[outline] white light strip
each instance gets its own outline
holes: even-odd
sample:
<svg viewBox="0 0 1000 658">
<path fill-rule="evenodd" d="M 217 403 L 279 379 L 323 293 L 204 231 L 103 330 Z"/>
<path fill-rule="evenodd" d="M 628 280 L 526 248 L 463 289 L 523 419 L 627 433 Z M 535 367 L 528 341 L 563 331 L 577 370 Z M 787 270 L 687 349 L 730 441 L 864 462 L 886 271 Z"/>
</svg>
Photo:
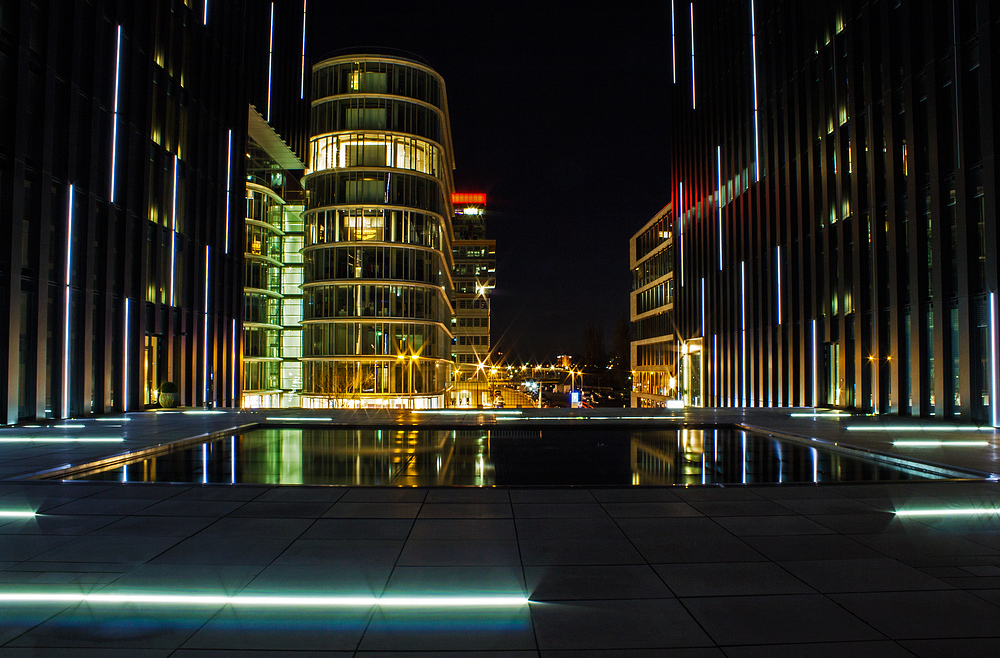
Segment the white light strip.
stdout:
<svg viewBox="0 0 1000 658">
<path fill-rule="evenodd" d="M 24 512 L 18 511 L 0 511 L 0 518 L 31 518 L 37 515 L 34 511 L 28 511 Z"/>
<path fill-rule="evenodd" d="M 236 441 L 235 436 L 231 438 L 231 483 L 236 485 Z"/>
<path fill-rule="evenodd" d="M 131 418 L 123 417 L 110 417 L 106 418 L 95 418 L 94 420 L 98 422 L 127 422 L 132 420 Z"/>
<path fill-rule="evenodd" d="M 902 440 L 893 442 L 893 446 L 904 447 L 987 447 L 990 445 L 988 441 L 951 441 L 929 440 L 924 441 L 918 440 Z"/>
<path fill-rule="evenodd" d="M 723 194 L 721 171 L 721 146 L 717 146 L 717 180 L 718 190 L 717 203 L 718 225 L 718 238 L 719 256 L 718 269 L 722 272 L 723 264 L 723 245 L 722 216 Z"/>
<path fill-rule="evenodd" d="M 173 177 L 172 200 L 171 253 L 170 274 L 169 304 L 175 307 L 175 273 L 176 251 L 176 217 L 178 157 L 174 155 Z"/>
<path fill-rule="evenodd" d="M 225 220 L 225 244 L 224 253 L 228 254 L 229 243 L 230 221 L 231 191 L 230 182 L 232 177 L 231 166 L 232 136 L 231 128 L 228 132 L 227 158 L 226 177 L 226 197 Z"/>
<path fill-rule="evenodd" d="M 124 438 L 100 437 L 81 438 L 69 437 L 48 438 L 46 437 L 27 437 L 23 438 L 0 438 L 0 443 L 94 443 L 117 442 L 123 442 Z"/>
<path fill-rule="evenodd" d="M 64 342 L 63 365 L 63 398 L 62 403 L 63 411 L 62 418 L 69 418 L 70 414 L 70 316 L 71 302 L 70 297 L 71 293 L 72 259 L 73 206 L 74 198 L 74 186 L 70 184 L 68 190 L 67 224 L 66 261 L 64 300 Z"/>
<path fill-rule="evenodd" d="M 813 471 L 813 482 L 818 484 L 818 452 L 816 448 L 810 448 L 812 457 Z"/>
<path fill-rule="evenodd" d="M 752 48 L 753 86 L 754 108 L 754 155 L 755 159 L 754 176 L 755 181 L 759 180 L 759 149 L 758 102 L 756 64 L 756 44 L 754 6 L 753 0 L 750 1 Z"/>
<path fill-rule="evenodd" d="M 122 477 L 121 481 L 122 483 L 126 483 L 128 482 L 127 475 L 127 464 L 122 465 Z"/>
<path fill-rule="evenodd" d="M 228 412 L 221 410 L 189 410 L 181 412 L 186 415 L 214 415 L 225 414 Z"/>
<path fill-rule="evenodd" d="M 123 411 L 128 411 L 129 376 L 129 300 L 126 296 L 124 300 L 124 337 L 123 342 L 124 358 L 123 381 Z M 120 420 L 130 420 L 125 417 Z M 100 420 L 111 420 L 109 419 L 97 419 Z"/>
<path fill-rule="evenodd" d="M 717 335 L 713 334 L 712 338 L 713 364 L 713 395 L 715 398 L 713 401 L 713 406 L 719 406 L 717 398 L 718 394 L 718 362 L 717 339 Z"/>
<path fill-rule="evenodd" d="M 207 26 L 209 9 L 209 0 L 205 0 L 204 4 L 203 25 Z"/>
<path fill-rule="evenodd" d="M 680 258 L 680 286 L 683 287 L 684 283 L 684 260 L 683 241 L 684 229 L 683 206 L 683 183 L 679 183 L 679 190 L 678 203 L 680 207 L 680 211 L 678 213 L 678 225 L 679 247 L 678 249 Z"/>
<path fill-rule="evenodd" d="M 112 120 L 111 170 L 110 173 L 110 191 L 109 198 L 111 204 L 115 203 L 116 180 L 117 127 L 118 119 L 119 85 L 120 69 L 121 26 L 121 25 L 117 25 L 117 30 L 115 64 L 115 75 Z"/>
<path fill-rule="evenodd" d="M 450 410 L 430 409 L 426 410 L 414 409 L 409 413 L 418 414 L 453 415 L 478 414 L 501 415 L 519 415 L 523 412 L 519 410 L 493 410 L 489 409 L 475 410 Z"/>
<path fill-rule="evenodd" d="M 236 328 L 236 320 L 232 319 L 231 349 L 232 355 L 231 384 L 232 391 L 231 400 L 231 406 L 240 408 L 242 401 L 237 399 L 237 384 L 240 378 L 237 357 Z"/>
<path fill-rule="evenodd" d="M 205 264 L 204 315 L 203 338 L 202 349 L 203 357 L 202 384 L 203 402 L 207 402 L 208 398 L 208 375 L 207 371 L 208 355 L 208 339 L 209 317 L 209 273 L 210 269 L 209 258 L 209 245 L 205 246 Z"/>
<path fill-rule="evenodd" d="M 705 286 L 704 277 L 702 277 L 700 282 L 701 294 L 701 335 L 704 339 L 705 333 L 706 318 L 705 307 Z"/>
<path fill-rule="evenodd" d="M 997 320 L 997 309 L 995 292 L 990 292 L 990 327 L 991 345 L 990 349 L 991 359 L 991 379 L 990 402 L 993 427 L 1000 427 L 1000 404 L 998 404 L 998 393 L 1000 393 L 998 386 L 997 336 L 996 330 Z"/>
<path fill-rule="evenodd" d="M 991 427 L 959 426 L 949 426 L 945 425 L 933 426 L 905 426 L 904 425 L 887 427 L 875 426 L 852 426 L 845 428 L 850 431 L 868 431 L 877 432 L 881 431 L 894 432 L 911 432 L 920 431 L 945 433 L 959 431 L 973 431 L 994 432 L 995 430 Z"/>
<path fill-rule="evenodd" d="M 895 516 L 963 516 L 986 515 L 995 515 L 1000 514 L 1000 508 L 942 508 L 938 509 L 922 509 L 900 510 L 895 511 Z"/>
<path fill-rule="evenodd" d="M 207 484 L 208 482 L 207 454 L 207 443 L 202 444 L 203 451 L 203 458 L 202 462 L 203 470 L 203 484 Z"/>
<path fill-rule="evenodd" d="M 694 27 L 693 4 L 692 2 L 690 5 L 690 22 L 691 44 L 691 62 L 692 84 L 692 110 L 696 109 L 696 99 L 695 66 L 694 37 Z"/>
<path fill-rule="evenodd" d="M 782 324 L 781 301 L 781 258 L 780 245 L 776 249 L 776 270 L 777 292 L 777 320 L 779 325 Z"/>
<path fill-rule="evenodd" d="M 266 117 L 266 121 L 270 122 L 271 98 L 272 74 L 273 44 L 274 10 L 274 2 L 271 3 L 270 18 L 269 47 L 268 68 L 268 87 L 267 96 Z"/>
<path fill-rule="evenodd" d="M 746 406 L 746 356 L 745 319 L 745 261 L 741 261 L 740 273 L 741 285 L 741 293 L 740 297 L 741 303 L 741 320 L 740 371 L 740 380 L 741 406 Z"/>
<path fill-rule="evenodd" d="M 853 414 L 845 412 L 834 412 L 830 413 L 824 412 L 816 412 L 814 413 L 791 413 L 789 417 L 828 418 L 836 418 L 853 416 Z"/>
<path fill-rule="evenodd" d="M 231 596 L 221 595 L 189 595 L 128 593 L 112 594 L 13 592 L 0 592 L 0 603 L 101 603 L 118 604 L 127 603 L 169 605 L 250 606 L 285 607 L 358 608 L 377 606 L 383 608 L 468 608 L 521 607 L 529 604 L 529 598 L 522 596 L 435 596 L 413 597 L 333 596 L 277 596 L 240 594 Z"/>
<path fill-rule="evenodd" d="M 303 0 L 302 40 L 302 61 L 300 87 L 300 99 L 304 99 L 304 83 L 306 59 L 306 29 L 307 7 L 307 0 Z"/>
<path fill-rule="evenodd" d="M 676 84 L 677 80 L 676 75 L 676 46 L 675 21 L 674 0 L 671 0 L 671 24 L 672 58 L 673 80 L 673 84 Z"/>
<path fill-rule="evenodd" d="M 323 417 L 266 417 L 265 421 L 277 421 L 300 422 L 329 422 L 333 421 L 333 418 Z"/>
<path fill-rule="evenodd" d="M 746 432 L 741 432 L 742 436 L 742 460 L 742 484 L 746 484 L 747 480 L 747 444 Z"/>
<path fill-rule="evenodd" d="M 817 321 L 814 319 L 812 322 L 813 372 L 813 406 L 819 406 L 819 391 L 818 384 L 819 380 L 818 365 Z"/>
</svg>

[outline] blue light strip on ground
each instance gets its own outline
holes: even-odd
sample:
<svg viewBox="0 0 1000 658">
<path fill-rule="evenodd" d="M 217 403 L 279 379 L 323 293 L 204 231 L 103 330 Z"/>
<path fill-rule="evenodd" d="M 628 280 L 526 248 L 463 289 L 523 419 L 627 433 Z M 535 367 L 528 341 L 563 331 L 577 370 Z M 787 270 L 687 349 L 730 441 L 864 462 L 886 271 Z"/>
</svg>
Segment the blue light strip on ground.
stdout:
<svg viewBox="0 0 1000 658">
<path fill-rule="evenodd" d="M 173 605 L 200 605 L 217 606 L 222 605 L 276 607 L 363 608 L 374 606 L 385 608 L 467 608 L 522 607 L 530 602 L 525 596 L 435 596 L 419 597 L 330 596 L 202 595 L 123 593 L 113 594 L 0 592 L 0 603 L 103 603 L 116 604 L 127 603 Z"/>
</svg>

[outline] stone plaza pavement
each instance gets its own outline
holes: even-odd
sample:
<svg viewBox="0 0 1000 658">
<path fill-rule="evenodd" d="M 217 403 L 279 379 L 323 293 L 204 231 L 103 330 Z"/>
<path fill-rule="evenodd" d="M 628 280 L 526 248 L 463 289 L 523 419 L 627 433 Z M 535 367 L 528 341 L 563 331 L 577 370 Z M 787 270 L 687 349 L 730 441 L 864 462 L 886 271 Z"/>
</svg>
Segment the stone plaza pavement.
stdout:
<svg viewBox="0 0 1000 658">
<path fill-rule="evenodd" d="M 683 487 L 423 488 L 162 484 L 26 480 L 32 474 L 181 440 L 233 432 L 263 422 L 320 422 L 345 426 L 425 423 L 408 412 L 295 412 L 129 413 L 129 420 L 88 420 L 0 430 L 0 512 L 35 512 L 35 517 L 0 517 L 0 656 L 432 656 L 934 656 L 993 655 L 1000 632 L 1000 485 L 989 477 L 996 471 L 998 435 L 947 424 L 864 417 L 810 417 L 807 410 L 693 410 L 661 413 L 671 424 L 738 424 L 766 432 L 956 467 L 985 477 L 955 481 Z M 649 410 L 598 410 L 576 413 L 524 410 L 525 423 L 646 425 L 659 422 Z M 434 420 L 462 427 L 496 422 L 485 412 Z M 450 597 L 509 597 L 507 601 L 477 605 Z M 123 439 L 118 442 L 44 442 L 57 437 Z M 894 447 L 893 441 L 914 438 L 942 446 Z M 947 441 L 972 438 L 983 446 L 948 446 Z M 921 509 L 935 516 L 905 516 Z"/>
</svg>

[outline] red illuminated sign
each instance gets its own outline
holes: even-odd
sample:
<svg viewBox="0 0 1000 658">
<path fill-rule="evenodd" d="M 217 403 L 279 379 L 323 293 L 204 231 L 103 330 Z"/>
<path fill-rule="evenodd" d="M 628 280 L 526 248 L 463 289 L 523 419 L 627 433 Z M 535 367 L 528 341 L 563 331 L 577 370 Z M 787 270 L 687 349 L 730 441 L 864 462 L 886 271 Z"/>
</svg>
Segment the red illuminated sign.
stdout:
<svg viewBox="0 0 1000 658">
<path fill-rule="evenodd" d="M 475 204 L 486 205 L 486 194 L 482 193 L 452 193 L 451 198 L 452 203 L 457 205 L 460 204 Z"/>
</svg>

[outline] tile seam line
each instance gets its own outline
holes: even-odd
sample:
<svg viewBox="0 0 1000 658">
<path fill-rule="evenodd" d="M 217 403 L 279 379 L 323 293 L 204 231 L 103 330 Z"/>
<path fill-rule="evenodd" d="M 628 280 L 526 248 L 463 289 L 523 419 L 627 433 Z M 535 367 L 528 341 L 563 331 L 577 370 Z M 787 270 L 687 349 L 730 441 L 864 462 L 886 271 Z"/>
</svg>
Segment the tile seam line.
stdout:
<svg viewBox="0 0 1000 658">
<path fill-rule="evenodd" d="M 514 531 L 514 538 L 518 553 L 518 560 L 522 582 L 525 590 L 527 590 L 527 580 L 525 570 L 525 565 L 521 547 L 521 541 L 518 530 L 517 517 L 514 516 L 513 503 L 509 487 L 505 487 L 507 493 L 511 516 L 511 521 Z M 538 633 L 531 609 L 531 595 L 534 593 L 525 591 L 525 597 L 528 601 L 528 618 L 531 625 L 532 635 L 534 643 L 534 649 L 536 656 L 541 656 L 541 650 L 539 642 Z"/>
</svg>

